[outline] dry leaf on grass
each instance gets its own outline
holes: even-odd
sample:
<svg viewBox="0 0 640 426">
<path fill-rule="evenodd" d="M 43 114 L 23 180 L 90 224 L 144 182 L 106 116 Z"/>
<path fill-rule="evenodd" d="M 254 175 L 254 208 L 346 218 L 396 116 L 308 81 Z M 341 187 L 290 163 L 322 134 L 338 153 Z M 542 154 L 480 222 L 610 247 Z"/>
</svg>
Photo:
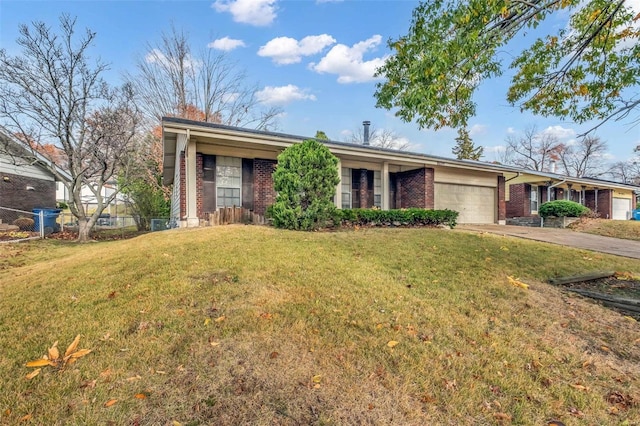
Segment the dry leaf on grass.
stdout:
<svg viewBox="0 0 640 426">
<path fill-rule="evenodd" d="M 37 368 L 37 369 L 26 375 L 26 379 L 30 380 L 31 379 L 38 375 L 41 371 L 41 368 Z"/>
<path fill-rule="evenodd" d="M 148 396 L 144 393 L 138 393 L 133 396 L 137 399 L 146 399 L 147 397 Z"/>
<path fill-rule="evenodd" d="M 394 340 L 390 341 L 387 344 L 388 347 L 393 348 L 399 344 L 399 342 L 397 341 L 392 341 Z"/>
<path fill-rule="evenodd" d="M 525 289 L 529 289 L 529 285 L 522 282 L 517 279 L 516 279 L 511 276 L 507 276 L 508 281 L 511 285 Z"/>
<path fill-rule="evenodd" d="M 111 399 L 106 402 L 105 402 L 104 406 L 106 407 L 110 407 L 117 403 L 118 400 L 116 399 Z"/>
</svg>

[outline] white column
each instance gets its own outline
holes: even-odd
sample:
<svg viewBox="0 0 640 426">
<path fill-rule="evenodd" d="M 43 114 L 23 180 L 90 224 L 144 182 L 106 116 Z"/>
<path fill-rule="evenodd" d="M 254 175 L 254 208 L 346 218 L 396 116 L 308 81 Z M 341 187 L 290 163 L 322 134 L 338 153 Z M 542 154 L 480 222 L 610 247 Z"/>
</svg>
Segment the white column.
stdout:
<svg viewBox="0 0 640 426">
<path fill-rule="evenodd" d="M 390 202 L 390 193 L 389 170 L 389 163 L 384 161 L 381 172 L 382 200 L 382 210 L 389 210 Z"/>
<path fill-rule="evenodd" d="M 339 177 L 337 186 L 336 187 L 335 205 L 339 210 L 342 206 L 342 170 L 341 161 L 339 158 L 337 164 L 338 177 Z"/>
<path fill-rule="evenodd" d="M 195 227 L 199 226 L 199 219 L 197 215 L 197 197 L 196 166 L 196 141 L 188 136 L 185 160 L 186 166 L 186 180 L 187 188 L 186 186 L 187 208 L 187 227 Z"/>
</svg>

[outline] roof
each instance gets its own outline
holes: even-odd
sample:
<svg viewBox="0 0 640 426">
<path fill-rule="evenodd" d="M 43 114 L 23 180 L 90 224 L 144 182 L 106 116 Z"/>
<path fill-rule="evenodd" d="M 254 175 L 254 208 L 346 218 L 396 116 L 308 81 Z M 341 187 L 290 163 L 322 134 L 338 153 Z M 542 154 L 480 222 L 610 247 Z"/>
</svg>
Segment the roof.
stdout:
<svg viewBox="0 0 640 426">
<path fill-rule="evenodd" d="M 565 181 L 578 184 L 616 188 L 629 190 L 640 191 L 639 186 L 590 178 L 574 178 L 558 174 L 524 169 L 508 165 L 471 160 L 462 160 L 414 152 L 329 140 L 319 140 L 315 138 L 270 131 L 249 129 L 213 123 L 203 122 L 173 117 L 162 117 L 164 156 L 163 176 L 165 184 L 172 184 L 174 175 L 175 161 L 167 161 L 167 155 L 172 152 L 175 156 L 176 141 L 166 137 L 165 133 L 179 133 L 188 130 L 199 130 L 212 135 L 216 134 L 229 137 L 241 135 L 257 142 L 261 140 L 280 141 L 280 145 L 286 146 L 309 139 L 315 139 L 330 148 L 338 149 L 343 152 L 356 152 L 374 157 L 385 157 L 398 160 L 402 159 L 458 168 L 497 172 L 510 177 L 524 174 L 537 176 L 556 181 Z"/>
<path fill-rule="evenodd" d="M 172 184 L 175 162 L 168 158 L 175 154 L 176 146 L 176 141 L 166 135 L 169 133 L 183 133 L 187 130 L 191 130 L 190 134 L 197 130 L 208 132 L 210 137 L 215 135 L 231 137 L 241 135 L 256 142 L 268 140 L 279 144 L 283 148 L 302 141 L 315 138 L 276 132 L 241 128 L 219 124 L 202 122 L 172 117 L 162 117 L 164 154 L 165 158 L 163 169 L 163 176 L 165 184 Z M 409 160 L 416 163 L 456 167 L 461 168 L 496 172 L 501 173 L 507 170 L 503 165 L 473 160 L 461 160 L 412 152 L 398 150 L 330 140 L 317 140 L 331 149 L 346 152 L 358 153 L 362 155 L 369 155 L 373 158 L 384 158 L 400 160 Z"/>
<path fill-rule="evenodd" d="M 55 165 L 53 165 L 59 175 L 59 176 L 51 172 L 52 161 L 47 158 L 38 152 L 30 149 L 26 147 L 24 142 L 15 137 L 12 132 L 0 125 L 0 137 L 12 143 L 16 148 L 25 152 L 30 156 L 32 155 L 35 157 L 37 165 L 51 173 L 58 181 L 60 176 L 64 181 L 71 181 L 72 179 L 69 173 Z M 20 158 L 18 153 L 16 156 Z"/>
</svg>

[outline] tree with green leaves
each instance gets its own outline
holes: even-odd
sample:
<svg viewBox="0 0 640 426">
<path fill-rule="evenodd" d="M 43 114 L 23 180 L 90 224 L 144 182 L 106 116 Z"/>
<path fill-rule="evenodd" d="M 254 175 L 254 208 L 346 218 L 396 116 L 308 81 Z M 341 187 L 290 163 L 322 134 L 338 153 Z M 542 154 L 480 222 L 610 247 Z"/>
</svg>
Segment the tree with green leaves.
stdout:
<svg viewBox="0 0 640 426">
<path fill-rule="evenodd" d="M 472 96 L 482 80 L 500 76 L 503 72 L 501 54 L 517 36 L 543 33 L 542 22 L 555 15 L 568 16 L 568 24 L 535 38 L 532 44 L 517 54 L 508 67 L 515 70 L 507 96 L 508 103 L 543 116 L 553 116 L 581 123 L 597 119 L 597 127 L 608 120 L 628 117 L 640 104 L 637 89 L 640 79 L 640 15 L 633 12 L 630 0 L 541 0 L 529 1 L 507 0 L 435 0 L 421 3 L 415 10 L 408 34 L 388 43 L 394 53 L 376 73 L 387 81 L 378 83 L 376 92 L 377 106 L 397 110 L 396 115 L 406 121 L 416 120 L 420 127 L 464 127 L 477 110 Z"/>
<path fill-rule="evenodd" d="M 329 138 L 324 131 L 320 130 L 317 130 L 315 137 L 316 140 L 329 140 Z"/>
<path fill-rule="evenodd" d="M 275 204 L 269 208 L 268 213 L 276 227 L 297 230 L 309 231 L 324 227 L 331 219 L 335 207 L 332 198 L 335 194 L 339 179 L 337 166 L 338 160 L 322 143 L 311 139 L 285 149 L 278 157 L 278 165 L 273 175 L 274 187 L 278 194 Z"/>
<path fill-rule="evenodd" d="M 455 154 L 458 159 L 466 159 L 479 161 L 483 154 L 483 147 L 481 146 L 476 147 L 470 137 L 468 130 L 465 128 L 460 128 L 458 131 L 458 137 L 456 137 L 456 144 L 452 150 L 453 154 Z"/>
</svg>

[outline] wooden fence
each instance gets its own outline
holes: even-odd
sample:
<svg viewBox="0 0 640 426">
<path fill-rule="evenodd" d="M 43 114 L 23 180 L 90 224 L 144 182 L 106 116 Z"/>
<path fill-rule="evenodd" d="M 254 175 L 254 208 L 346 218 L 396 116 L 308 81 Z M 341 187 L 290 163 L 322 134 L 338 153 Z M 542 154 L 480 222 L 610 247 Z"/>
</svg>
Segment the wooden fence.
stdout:
<svg viewBox="0 0 640 426">
<path fill-rule="evenodd" d="M 257 214 L 247 209 L 239 207 L 223 207 L 214 212 L 210 213 L 208 221 L 210 226 L 233 224 L 239 223 L 246 224 L 265 224 L 265 220 L 263 216 Z"/>
</svg>

